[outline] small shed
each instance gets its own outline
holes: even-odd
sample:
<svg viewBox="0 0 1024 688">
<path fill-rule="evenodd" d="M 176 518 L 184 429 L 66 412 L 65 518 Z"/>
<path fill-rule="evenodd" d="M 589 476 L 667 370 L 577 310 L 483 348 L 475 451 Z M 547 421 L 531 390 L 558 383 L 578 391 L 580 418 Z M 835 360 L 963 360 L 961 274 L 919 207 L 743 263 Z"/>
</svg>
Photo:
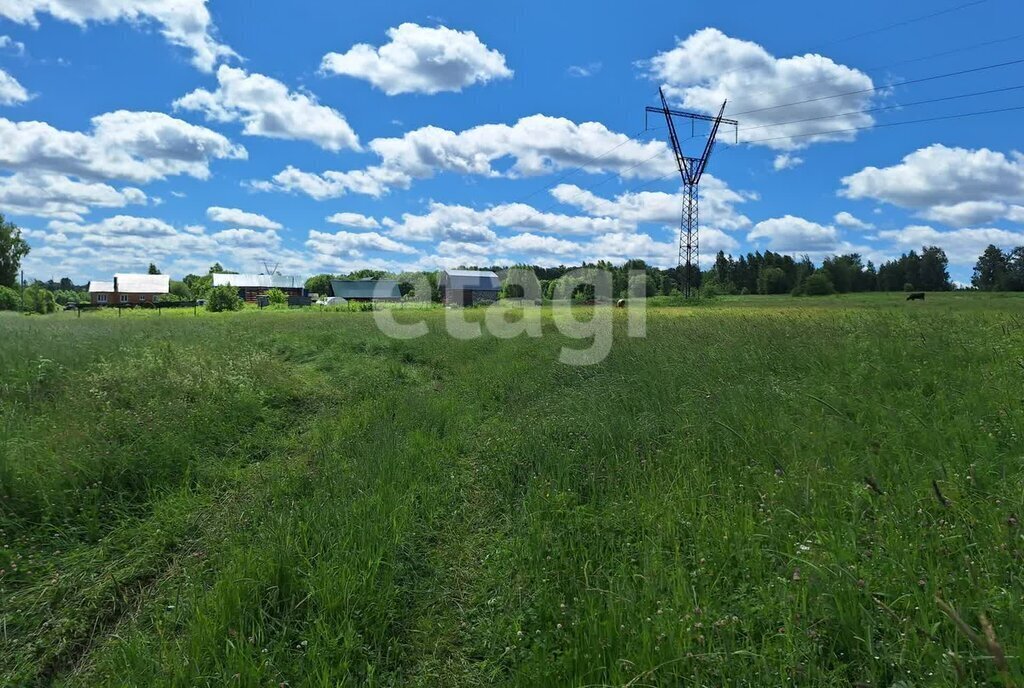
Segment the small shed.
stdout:
<svg viewBox="0 0 1024 688">
<path fill-rule="evenodd" d="M 501 285 L 499 277 L 493 271 L 463 270 L 447 270 L 442 273 L 438 283 L 442 301 L 447 305 L 457 305 L 466 306 L 482 303 L 491 303 L 498 300 Z"/>
<path fill-rule="evenodd" d="M 247 302 L 256 303 L 259 296 L 265 296 L 270 289 L 277 289 L 283 292 L 289 297 L 302 297 L 307 295 L 302 278 L 294 276 L 258 274 L 239 274 L 213 273 L 213 287 L 230 286 L 237 289 L 240 297 Z"/>
<path fill-rule="evenodd" d="M 397 301 L 401 299 L 398 280 L 382 279 L 375 280 L 370 278 L 357 280 L 331 280 L 332 289 L 334 297 L 339 297 L 349 301 L 365 302 L 376 301 Z"/>
<path fill-rule="evenodd" d="M 169 294 L 169 277 L 165 275 L 119 273 L 114 275 L 113 281 L 90 281 L 89 286 L 90 300 L 93 305 L 139 305 L 153 303 L 158 296 Z"/>
</svg>

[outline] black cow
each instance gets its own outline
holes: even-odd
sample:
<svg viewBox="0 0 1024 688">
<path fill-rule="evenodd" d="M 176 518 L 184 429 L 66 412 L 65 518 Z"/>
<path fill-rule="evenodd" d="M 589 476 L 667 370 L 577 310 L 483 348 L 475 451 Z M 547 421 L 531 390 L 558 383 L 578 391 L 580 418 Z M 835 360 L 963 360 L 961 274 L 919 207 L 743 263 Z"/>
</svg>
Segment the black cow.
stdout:
<svg viewBox="0 0 1024 688">
<path fill-rule="evenodd" d="M 909 293 L 906 299 L 907 301 L 918 300 L 925 300 L 925 293 L 921 292 L 917 292 L 913 293 Z"/>
</svg>

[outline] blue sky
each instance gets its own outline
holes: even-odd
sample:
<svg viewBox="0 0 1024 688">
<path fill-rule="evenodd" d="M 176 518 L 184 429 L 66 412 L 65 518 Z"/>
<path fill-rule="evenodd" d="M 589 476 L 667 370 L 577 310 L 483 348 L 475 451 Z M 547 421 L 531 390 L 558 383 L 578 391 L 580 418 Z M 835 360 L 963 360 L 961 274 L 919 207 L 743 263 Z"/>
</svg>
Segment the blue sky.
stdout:
<svg viewBox="0 0 1024 688">
<path fill-rule="evenodd" d="M 176 277 L 218 262 L 239 271 L 260 271 L 266 258 L 288 273 L 344 272 L 364 266 L 398 270 L 524 261 L 545 264 L 638 257 L 663 266 L 675 264 L 679 186 L 660 120 L 645 132 L 643 111 L 663 85 L 674 107 L 709 112 L 728 97 L 728 113 L 740 120 L 740 146 L 724 128 L 702 191 L 702 256 L 769 249 L 814 257 L 856 250 L 877 263 L 927 243 L 946 248 L 955 280 L 968 281 L 974 260 L 986 245 L 1024 246 L 1024 161 L 1020 110 L 908 125 L 838 132 L 896 122 L 1023 106 L 1024 63 L 990 66 L 1024 58 L 1024 6 L 1011 0 L 822 3 L 810 2 L 673 5 L 449 2 L 431 9 L 413 2 L 365 3 L 356 10 L 334 2 L 246 3 L 213 0 L 0 0 L 0 210 L 23 227 L 33 251 L 24 264 L 31 277 L 103 278 L 116 271 L 142 271 L 151 260 Z M 887 88 L 891 84 L 975 68 L 973 73 Z M 703 145 L 700 129 L 683 147 L 692 155 Z"/>
</svg>

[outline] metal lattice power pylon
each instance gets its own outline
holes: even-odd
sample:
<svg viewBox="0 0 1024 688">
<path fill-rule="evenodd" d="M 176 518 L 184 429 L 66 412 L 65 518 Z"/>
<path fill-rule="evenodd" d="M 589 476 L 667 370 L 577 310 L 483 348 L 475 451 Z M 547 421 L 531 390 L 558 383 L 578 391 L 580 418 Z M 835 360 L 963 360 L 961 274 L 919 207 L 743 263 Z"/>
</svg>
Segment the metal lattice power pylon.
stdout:
<svg viewBox="0 0 1024 688">
<path fill-rule="evenodd" d="M 696 113 L 680 111 L 669 108 L 663 91 L 659 89 L 662 104 L 661 108 L 647 106 L 646 113 L 656 112 L 664 115 L 669 133 L 669 137 L 683 185 L 683 195 L 679 241 L 678 265 L 684 269 L 684 279 L 683 292 L 685 297 L 695 296 L 697 292 L 694 284 L 696 273 L 699 269 L 699 184 L 715 144 L 718 130 L 722 123 L 738 126 L 738 121 L 724 118 L 725 101 L 716 117 Z M 674 117 L 689 119 L 692 127 L 696 121 L 706 121 L 712 123 L 710 132 L 702 154 L 699 158 L 684 156 L 678 137 Z"/>
</svg>

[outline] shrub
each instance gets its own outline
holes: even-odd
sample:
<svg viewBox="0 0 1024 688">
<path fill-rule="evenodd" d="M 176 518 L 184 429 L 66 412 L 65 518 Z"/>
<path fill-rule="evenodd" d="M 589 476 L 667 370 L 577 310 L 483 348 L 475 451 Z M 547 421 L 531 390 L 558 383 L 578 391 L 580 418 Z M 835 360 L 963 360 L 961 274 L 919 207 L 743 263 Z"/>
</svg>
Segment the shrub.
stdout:
<svg viewBox="0 0 1024 688">
<path fill-rule="evenodd" d="M 171 302 L 190 301 L 194 300 L 193 292 L 184 281 L 170 280 L 169 293 L 158 298 L 157 301 L 167 301 Z"/>
<path fill-rule="evenodd" d="M 20 310 L 20 296 L 18 291 L 12 288 L 0 285 L 0 310 Z"/>
<path fill-rule="evenodd" d="M 287 305 L 288 301 L 287 295 L 281 290 L 276 288 L 271 288 L 266 294 L 271 305 Z"/>
<path fill-rule="evenodd" d="M 721 286 L 719 283 L 709 280 L 703 282 L 699 290 L 700 296 L 715 296 L 721 294 Z"/>
<path fill-rule="evenodd" d="M 25 290 L 25 307 L 27 311 L 43 314 L 54 313 L 57 309 L 57 304 L 52 292 L 42 287 L 31 287 Z"/>
<path fill-rule="evenodd" d="M 236 288 L 226 285 L 212 288 L 207 297 L 206 307 L 208 311 L 213 312 L 231 311 L 240 310 L 243 306 L 243 301 L 239 296 Z"/>
<path fill-rule="evenodd" d="M 909 282 L 908 282 L 906 283 L 905 283 L 903 288 L 904 292 L 911 292 L 915 290 L 915 288 L 913 284 Z"/>
<path fill-rule="evenodd" d="M 822 272 L 816 272 L 808 277 L 804 283 L 804 293 L 809 296 L 817 296 L 830 295 L 835 293 L 835 289 L 833 284 L 826 274 Z"/>
</svg>

